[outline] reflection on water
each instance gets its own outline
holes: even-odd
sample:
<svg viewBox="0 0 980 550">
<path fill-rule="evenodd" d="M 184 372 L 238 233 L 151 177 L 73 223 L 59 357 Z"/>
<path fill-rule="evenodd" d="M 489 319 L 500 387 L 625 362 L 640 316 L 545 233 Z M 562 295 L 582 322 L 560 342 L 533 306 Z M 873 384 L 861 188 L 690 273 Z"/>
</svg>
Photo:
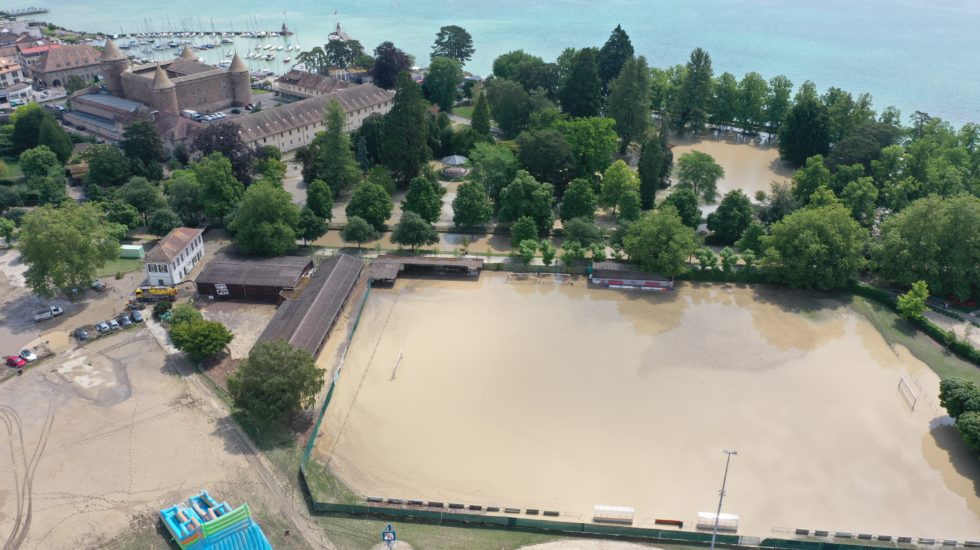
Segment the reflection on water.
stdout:
<svg viewBox="0 0 980 550">
<path fill-rule="evenodd" d="M 922 452 L 929 464 L 941 474 L 943 482 L 950 491 L 963 497 L 980 520 L 980 462 L 962 438 L 955 427 L 947 423 L 942 423 L 933 427 L 922 439 Z"/>
</svg>

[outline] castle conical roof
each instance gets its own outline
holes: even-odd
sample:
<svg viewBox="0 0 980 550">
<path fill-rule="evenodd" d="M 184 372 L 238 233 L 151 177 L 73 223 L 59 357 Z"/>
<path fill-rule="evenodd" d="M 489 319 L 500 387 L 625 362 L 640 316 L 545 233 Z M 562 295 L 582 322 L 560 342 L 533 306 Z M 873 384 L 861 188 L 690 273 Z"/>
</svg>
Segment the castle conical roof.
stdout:
<svg viewBox="0 0 980 550">
<path fill-rule="evenodd" d="M 228 71 L 232 73 L 237 73 L 248 72 L 248 67 L 244 63 L 236 52 L 233 58 L 229 67 Z"/>
<path fill-rule="evenodd" d="M 100 59 L 103 61 L 113 61 L 127 58 L 115 44 L 111 39 L 107 39 Z"/>
<path fill-rule="evenodd" d="M 153 88 L 158 90 L 161 89 L 165 89 L 174 87 L 174 85 L 160 65 L 158 63 L 156 70 L 153 81 Z"/>
<path fill-rule="evenodd" d="M 185 45 L 180 55 L 181 59 L 189 60 L 193 61 L 197 59 L 197 57 L 193 52 L 189 46 L 185 44 Z"/>
</svg>

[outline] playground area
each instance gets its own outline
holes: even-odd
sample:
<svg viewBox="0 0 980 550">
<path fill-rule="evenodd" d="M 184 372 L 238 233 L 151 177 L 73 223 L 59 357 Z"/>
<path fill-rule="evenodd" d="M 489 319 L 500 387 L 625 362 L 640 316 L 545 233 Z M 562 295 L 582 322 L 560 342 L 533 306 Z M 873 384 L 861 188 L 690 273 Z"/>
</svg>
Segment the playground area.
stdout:
<svg viewBox="0 0 980 550">
<path fill-rule="evenodd" d="M 823 294 L 717 284 L 680 284 L 674 292 L 650 293 L 589 288 L 583 278 L 520 277 L 484 272 L 478 281 L 397 280 L 392 289 L 372 289 L 342 368 L 312 456 L 358 495 L 506 508 L 557 511 L 559 521 L 592 521 L 595 505 L 634 508 L 634 527 L 653 527 L 655 519 L 677 519 L 693 530 L 700 512 L 714 512 L 725 461 L 724 449 L 738 450 L 729 473 L 724 512 L 739 516 L 738 534 L 765 537 L 801 529 L 976 541 L 980 532 L 980 474 L 938 406 L 938 377 L 904 348 L 890 346 L 869 321 L 840 299 Z"/>
</svg>

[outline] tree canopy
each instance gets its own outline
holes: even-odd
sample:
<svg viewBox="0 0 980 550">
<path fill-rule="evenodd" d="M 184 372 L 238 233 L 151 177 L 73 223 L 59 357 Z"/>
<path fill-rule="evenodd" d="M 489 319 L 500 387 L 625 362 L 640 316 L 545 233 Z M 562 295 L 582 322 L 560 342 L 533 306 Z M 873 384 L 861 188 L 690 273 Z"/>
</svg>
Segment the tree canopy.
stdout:
<svg viewBox="0 0 980 550">
<path fill-rule="evenodd" d="M 448 57 L 434 57 L 431 62 L 423 84 L 423 91 L 427 99 L 438 106 L 445 112 L 450 112 L 454 106 L 457 95 L 457 89 L 462 82 L 463 77 L 462 64 L 455 59 Z"/>
<path fill-rule="evenodd" d="M 94 144 L 84 151 L 83 158 L 87 159 L 88 165 L 88 172 L 85 177 L 87 184 L 102 187 L 109 187 L 118 186 L 128 181 L 131 175 L 130 162 L 117 148 L 107 144 Z"/>
<path fill-rule="evenodd" d="M 410 180 L 420 172 L 422 165 L 430 156 L 426 140 L 426 105 L 421 95 L 419 87 L 412 79 L 408 73 L 402 73 L 397 76 L 396 92 L 391 111 L 386 115 L 383 138 L 381 149 L 382 163 L 389 169 L 399 186 L 407 186 Z"/>
<path fill-rule="evenodd" d="M 437 58 L 447 58 L 455 60 L 461 66 L 471 59 L 475 51 L 470 33 L 460 26 L 452 25 L 441 27 L 438 33 L 432 48 L 431 56 L 433 60 Z"/>
<path fill-rule="evenodd" d="M 678 178 L 679 186 L 691 189 L 696 195 L 707 203 L 714 203 L 717 196 L 717 182 L 725 176 L 724 169 L 716 163 L 711 155 L 698 151 L 691 151 L 682 155 L 678 162 Z"/>
<path fill-rule="evenodd" d="M 294 348 L 284 341 L 259 342 L 251 350 L 248 357 L 240 363 L 236 371 L 228 379 L 228 389 L 236 405 L 245 411 L 254 420 L 266 425 L 284 421 L 303 409 L 312 407 L 324 383 L 323 373 L 316 366 L 313 356 L 306 350 Z"/>
<path fill-rule="evenodd" d="M 525 89 L 517 82 L 501 78 L 492 80 L 487 87 L 487 101 L 494 120 L 507 137 L 515 136 L 527 127 L 531 108 L 530 97 Z"/>
<path fill-rule="evenodd" d="M 597 200 L 591 182 L 583 178 L 578 178 L 571 181 L 562 197 L 559 209 L 559 216 L 562 221 L 566 222 L 574 218 L 583 217 L 589 219 L 593 219 L 597 205 Z"/>
<path fill-rule="evenodd" d="M 396 244 L 406 246 L 410 246 L 413 251 L 419 246 L 423 246 L 436 243 L 439 239 L 436 230 L 431 224 L 416 213 L 412 211 L 403 212 L 400 221 L 396 224 L 391 236 L 391 241 Z"/>
<path fill-rule="evenodd" d="M 388 89 L 394 89 L 399 75 L 411 67 L 410 57 L 405 52 L 398 48 L 391 41 L 386 41 L 381 43 L 374 51 L 374 56 L 375 60 L 371 70 L 374 84 L 381 88 Z"/>
<path fill-rule="evenodd" d="M 634 56 L 634 48 L 628 35 L 618 24 L 597 53 L 597 62 L 603 91 L 607 90 L 611 81 L 621 74 L 622 69 Z"/>
<path fill-rule="evenodd" d="M 700 225 L 702 217 L 701 211 L 698 206 L 698 198 L 691 189 L 685 188 L 680 188 L 673 191 L 664 201 L 660 207 L 673 207 L 676 211 L 685 225 L 695 229 Z"/>
<path fill-rule="evenodd" d="M 248 188 L 245 192 L 238 210 L 229 226 L 235 235 L 235 244 L 244 254 L 260 256 L 281 256 L 296 250 L 297 230 L 299 223 L 299 208 L 292 201 L 291 195 L 284 189 L 267 182 L 257 182 Z"/>
<path fill-rule="evenodd" d="M 470 180 L 483 186 L 491 200 L 496 200 L 501 190 L 513 180 L 519 168 L 519 161 L 510 148 L 503 145 L 488 143 L 478 143 L 470 153 L 470 163 L 471 167 Z"/>
<path fill-rule="evenodd" d="M 118 257 L 119 247 L 112 225 L 106 221 L 104 212 L 94 203 L 79 205 L 73 202 L 68 202 L 60 207 L 42 206 L 27 214 L 22 218 L 18 248 L 24 262 L 28 267 L 24 275 L 28 287 L 40 296 L 51 297 L 58 291 L 70 295 L 72 289 L 86 289 L 96 277 L 96 272 L 109 260 Z"/>
<path fill-rule="evenodd" d="M 463 183 L 457 188 L 456 195 L 452 202 L 454 226 L 465 229 L 472 229 L 485 226 L 491 220 L 493 209 L 490 199 L 483 185 L 473 181 Z"/>
<path fill-rule="evenodd" d="M 629 166 L 622 160 L 617 160 L 603 173 L 600 201 L 603 206 L 612 209 L 614 213 L 622 203 L 624 196 L 631 192 L 639 193 L 639 182 L 637 176 Z"/>
<path fill-rule="evenodd" d="M 393 206 L 391 197 L 385 189 L 376 183 L 366 181 L 355 188 L 350 201 L 344 210 L 349 218 L 356 216 L 366 220 L 376 231 L 384 228 L 385 221 L 390 217 Z"/>
<path fill-rule="evenodd" d="M 571 146 L 564 135 L 557 129 L 549 128 L 521 133 L 517 141 L 520 163 L 529 173 L 539 180 L 545 181 L 562 187 L 573 178 L 577 170 L 575 157 Z"/>
<path fill-rule="evenodd" d="M 815 99 L 804 97 L 789 108 L 784 123 L 780 126 L 778 134 L 778 145 L 780 158 L 797 166 L 802 166 L 806 160 L 815 155 L 825 155 L 829 152 L 830 140 L 830 124 L 829 115 L 825 106 Z"/>
<path fill-rule="evenodd" d="M 709 103 L 712 97 L 713 72 L 710 54 L 700 48 L 696 48 L 692 53 L 683 73 L 679 92 L 673 96 L 674 104 L 671 109 L 675 114 L 674 122 L 678 131 L 682 133 L 687 130 L 697 133 L 703 130 L 708 119 Z"/>
<path fill-rule="evenodd" d="M 224 350 L 235 336 L 220 322 L 197 319 L 172 325 L 170 334 L 174 347 L 184 352 L 193 362 L 198 363 L 215 356 Z"/>
<path fill-rule="evenodd" d="M 235 179 L 246 185 L 251 184 L 255 159 L 257 154 L 255 148 L 246 145 L 241 136 L 240 128 L 235 122 L 220 122 L 206 127 L 198 133 L 191 143 L 189 148 L 195 159 L 200 159 L 218 152 L 230 162 Z"/>
<path fill-rule="evenodd" d="M 346 243 L 355 242 L 360 249 L 361 243 L 378 238 L 378 232 L 363 218 L 355 215 L 349 217 L 347 223 L 341 230 L 341 238 Z"/>
<path fill-rule="evenodd" d="M 623 246 L 630 259 L 636 261 L 645 269 L 667 276 L 678 276 L 685 268 L 687 257 L 693 253 L 698 244 L 694 230 L 684 224 L 674 207 L 667 207 L 644 213 L 639 220 L 629 225 L 623 238 Z"/>
<path fill-rule="evenodd" d="M 645 57 L 627 59 L 618 75 L 610 82 L 607 103 L 607 111 L 610 117 L 614 119 L 616 131 L 620 138 L 620 154 L 625 153 L 630 143 L 641 140 L 645 136 L 650 124 L 650 100 L 651 90 L 650 73 Z"/>
<path fill-rule="evenodd" d="M 598 117 L 602 103 L 602 85 L 599 73 L 598 59 L 598 51 L 594 48 L 584 48 L 577 51 L 572 59 L 567 77 L 563 82 L 559 94 L 563 111 L 574 117 Z"/>
<path fill-rule="evenodd" d="M 523 216 L 529 216 L 534 220 L 537 227 L 543 230 L 549 230 L 553 223 L 553 214 L 552 205 L 554 193 L 552 184 L 538 182 L 532 175 L 525 171 L 519 170 L 513 181 L 500 192 L 498 219 L 504 223 L 513 222 Z"/>
<path fill-rule="evenodd" d="M 406 197 L 402 204 L 402 210 L 406 212 L 414 212 L 428 223 L 434 223 L 439 219 L 442 207 L 442 197 L 447 191 L 434 179 L 421 175 L 411 179 Z"/>
<path fill-rule="evenodd" d="M 643 142 L 638 165 L 638 174 L 640 181 L 640 189 L 641 205 L 643 209 L 652 209 L 655 203 L 656 191 L 661 188 L 666 187 L 673 168 L 673 155 L 663 131 L 656 134 L 649 134 Z"/>
<path fill-rule="evenodd" d="M 317 179 L 310 182 L 307 188 L 307 199 L 306 204 L 318 217 L 329 220 L 332 219 L 333 197 L 333 192 L 327 183 L 322 180 Z"/>
<path fill-rule="evenodd" d="M 725 194 L 717 210 L 707 216 L 707 227 L 724 243 L 731 244 L 740 239 L 744 231 L 755 218 L 752 205 L 749 199 L 742 191 L 737 189 Z"/>
<path fill-rule="evenodd" d="M 165 152 L 162 141 L 153 123 L 142 119 L 137 119 L 124 130 L 123 139 L 120 144 L 127 158 L 133 161 L 139 160 L 142 164 L 147 167 L 159 162 L 164 158 Z"/>
</svg>

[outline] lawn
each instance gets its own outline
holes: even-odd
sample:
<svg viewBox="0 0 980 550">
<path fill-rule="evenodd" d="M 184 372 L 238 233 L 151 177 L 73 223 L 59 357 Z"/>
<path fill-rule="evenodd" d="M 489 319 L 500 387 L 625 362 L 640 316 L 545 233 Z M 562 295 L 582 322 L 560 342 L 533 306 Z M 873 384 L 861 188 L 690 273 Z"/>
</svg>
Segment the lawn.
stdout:
<svg viewBox="0 0 980 550">
<path fill-rule="evenodd" d="M 475 106 L 474 108 L 473 104 L 468 106 L 458 106 L 453 108 L 452 114 L 469 119 L 472 119 Z"/>
<path fill-rule="evenodd" d="M 4 179 L 13 181 L 18 179 L 23 175 L 19 165 L 19 160 L 15 158 L 1 158 L 2 161 L 6 167 L 6 172 L 0 175 L 0 179 Z"/>
<path fill-rule="evenodd" d="M 968 379 L 980 384 L 980 368 L 960 359 L 938 344 L 923 332 L 900 318 L 884 305 L 854 295 L 851 304 L 853 308 L 868 318 L 889 344 L 906 346 L 918 359 L 924 362 L 942 379 L 957 377 Z"/>
<path fill-rule="evenodd" d="M 128 273 L 142 269 L 143 263 L 141 259 L 118 258 L 106 262 L 104 266 L 96 272 L 96 277 L 107 277 L 116 275 L 118 273 Z"/>
<path fill-rule="evenodd" d="M 251 91 L 252 94 L 256 94 L 258 95 L 271 93 L 271 90 L 264 89 L 258 88 L 252 88 Z"/>
</svg>

